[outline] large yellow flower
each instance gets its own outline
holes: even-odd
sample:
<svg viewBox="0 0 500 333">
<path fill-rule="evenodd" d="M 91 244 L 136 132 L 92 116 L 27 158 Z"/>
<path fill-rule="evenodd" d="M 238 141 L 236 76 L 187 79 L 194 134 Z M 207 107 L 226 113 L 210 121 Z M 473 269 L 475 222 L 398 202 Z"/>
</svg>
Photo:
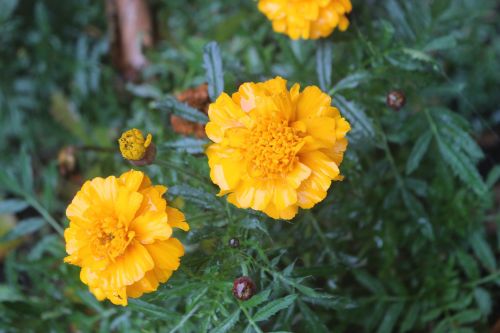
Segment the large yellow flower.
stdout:
<svg viewBox="0 0 500 333">
<path fill-rule="evenodd" d="M 296 215 L 298 208 L 310 208 L 324 199 L 332 180 L 342 180 L 338 169 L 348 142 L 345 136 L 350 129 L 350 125 L 340 114 L 337 108 L 331 106 L 331 98 L 315 86 L 309 86 L 300 93 L 300 87 L 297 83 L 288 91 L 285 79 L 279 77 L 262 83 L 244 83 L 231 97 L 224 93 L 209 107 L 209 122 L 206 127 L 207 136 L 216 143 L 210 145 L 207 150 L 212 181 L 220 187 L 220 195 L 229 194 L 228 200 L 238 207 L 259 210 L 274 218 L 291 219 Z"/>
<path fill-rule="evenodd" d="M 68 254 L 64 261 L 81 267 L 80 279 L 88 285 L 91 292 L 100 300 L 107 298 L 115 304 L 126 305 L 128 296 L 134 298 L 156 290 L 159 284 L 168 280 L 171 275 L 179 266 L 180 258 L 184 253 L 184 248 L 176 238 L 172 238 L 172 228 L 176 227 L 188 231 L 190 226 L 185 222 L 184 215 L 176 209 L 168 206 L 162 195 L 168 190 L 163 186 L 153 186 L 148 177 L 142 172 L 132 170 L 123 174 L 118 178 L 111 176 L 104 179 L 99 177 L 86 182 L 68 207 L 66 213 L 71 223 L 65 231 L 66 250 Z"/>
<path fill-rule="evenodd" d="M 350 0 L 259 0 L 258 7 L 260 11 L 266 15 L 268 19 L 272 21 L 273 28 L 276 32 L 286 34 L 293 39 L 303 38 L 304 39 L 315 39 L 328 36 L 337 28 L 342 31 L 346 30 L 349 24 L 346 14 L 352 10 L 352 5 Z"/>
</svg>

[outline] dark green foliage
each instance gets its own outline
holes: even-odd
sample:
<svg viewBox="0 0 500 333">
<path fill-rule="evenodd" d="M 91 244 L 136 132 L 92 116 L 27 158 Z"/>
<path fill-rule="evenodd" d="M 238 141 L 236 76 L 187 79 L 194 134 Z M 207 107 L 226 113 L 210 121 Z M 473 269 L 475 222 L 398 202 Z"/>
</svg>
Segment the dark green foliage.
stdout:
<svg viewBox="0 0 500 333">
<path fill-rule="evenodd" d="M 498 206 L 492 192 L 500 176 L 499 167 L 479 173 L 478 162 L 495 158 L 484 154 L 475 140 L 484 131 L 498 126 L 500 36 L 498 14 L 494 0 L 355 1 L 349 30 L 321 41 L 293 41 L 272 32 L 271 24 L 258 12 L 254 1 L 152 1 L 161 40 L 147 55 L 151 65 L 143 72 L 142 84 L 124 84 L 110 64 L 103 1 L 2 0 L 0 6 L 0 219 L 15 217 L 18 223 L 0 238 L 0 248 L 17 241 L 1 260 L 0 291 L 0 331 L 10 332 L 279 332 L 488 332 L 500 310 L 498 258 L 500 247 Z M 301 212 L 292 223 L 272 220 L 257 212 L 237 209 L 216 194 L 203 151 L 208 141 L 173 134 L 168 119 L 171 112 L 201 124 L 207 121 L 206 115 L 174 99 L 173 94 L 208 80 L 212 100 L 222 92 L 233 93 L 241 82 L 262 80 L 278 75 L 304 86 L 316 84 L 333 96 L 333 103 L 351 123 L 350 144 L 341 168 L 346 180 L 334 183 L 327 198 L 312 210 Z M 62 232 L 67 223 L 64 210 L 79 186 L 57 174 L 56 154 L 64 145 L 76 145 L 79 170 L 85 179 L 119 173 L 132 167 L 120 158 L 116 142 L 120 132 L 132 126 L 153 133 L 158 150 L 157 163 L 144 169 L 156 182 L 169 186 L 167 199 L 185 212 L 192 229 L 187 233 L 177 232 L 187 250 L 179 270 L 156 292 L 131 301 L 126 309 L 96 300 L 79 279 L 78 268 L 62 263 L 65 253 Z M 250 276 L 257 285 L 256 295 L 246 302 L 236 300 L 230 291 L 235 277 Z M 397 113 L 385 105 L 386 94 L 394 88 L 405 92 L 407 104 Z M 230 238 L 238 238 L 240 245 L 236 249 L 228 245 Z"/>
</svg>

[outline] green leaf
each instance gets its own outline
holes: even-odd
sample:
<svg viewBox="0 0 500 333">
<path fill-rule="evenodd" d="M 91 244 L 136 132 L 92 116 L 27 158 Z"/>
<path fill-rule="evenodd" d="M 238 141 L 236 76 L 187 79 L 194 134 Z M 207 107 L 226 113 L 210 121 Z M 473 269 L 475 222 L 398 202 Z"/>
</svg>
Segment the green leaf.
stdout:
<svg viewBox="0 0 500 333">
<path fill-rule="evenodd" d="M 205 152 L 205 147 L 209 142 L 206 140 L 188 137 L 182 137 L 178 139 L 166 142 L 162 146 L 162 147 L 175 149 L 176 151 L 185 152 L 192 154 L 199 154 Z"/>
<path fill-rule="evenodd" d="M 336 94 L 334 98 L 334 102 L 338 105 L 341 113 L 348 119 L 350 123 L 354 133 L 359 133 L 363 136 L 371 138 L 375 138 L 375 132 L 372 121 L 366 114 L 363 108 L 359 105 L 353 102 L 346 100 L 342 95 Z"/>
<path fill-rule="evenodd" d="M 299 301 L 299 306 L 303 318 L 302 322 L 307 329 L 308 332 L 315 333 L 327 333 L 329 332 L 320 318 L 304 303 Z"/>
<path fill-rule="evenodd" d="M 347 76 L 342 79 L 334 86 L 333 91 L 335 93 L 336 93 L 343 90 L 352 89 L 356 88 L 359 85 L 371 79 L 371 74 L 367 72 L 363 71 L 355 73 L 354 73 Z"/>
<path fill-rule="evenodd" d="M 490 189 L 494 187 L 494 186 L 500 179 L 500 165 L 496 165 L 489 173 L 486 180 L 486 184 Z"/>
<path fill-rule="evenodd" d="M 492 308 L 492 300 L 490 295 L 488 291 L 480 287 L 478 287 L 474 289 L 474 296 L 477 303 L 481 312 L 484 317 L 488 317 L 491 312 Z"/>
<path fill-rule="evenodd" d="M 403 333 L 410 331 L 413 329 L 418 318 L 420 310 L 420 304 L 416 303 L 415 303 L 411 305 L 411 306 L 407 311 L 402 321 L 400 329 L 400 332 Z"/>
<path fill-rule="evenodd" d="M 209 121 L 207 115 L 197 109 L 193 108 L 186 104 L 178 101 L 175 97 L 171 96 L 167 96 L 159 101 L 152 102 L 150 105 L 151 108 L 167 111 L 179 116 L 189 121 L 196 122 L 201 124 L 205 124 Z"/>
<path fill-rule="evenodd" d="M 23 188 L 26 192 L 31 192 L 33 188 L 34 183 L 33 178 L 33 174 L 31 157 L 28 153 L 25 147 L 23 145 L 19 158 L 19 168 L 21 172 L 21 180 Z"/>
<path fill-rule="evenodd" d="M 61 92 L 57 91 L 52 94 L 51 99 L 50 113 L 55 120 L 66 129 L 78 138 L 84 142 L 88 142 L 89 136 L 86 134 L 80 114 L 75 103 L 67 97 Z"/>
<path fill-rule="evenodd" d="M 28 218 L 16 224 L 16 226 L 6 234 L 0 238 L 0 242 L 4 242 L 19 238 L 35 232 L 45 225 L 45 221 L 41 218 Z"/>
<path fill-rule="evenodd" d="M 331 88 L 332 66 L 332 60 L 333 56 L 332 51 L 332 41 L 325 39 L 321 39 L 317 42 L 316 59 L 316 71 L 320 87 L 323 91 L 327 91 Z"/>
<path fill-rule="evenodd" d="M 176 185 L 169 188 L 168 194 L 174 196 L 182 196 L 188 201 L 205 208 L 218 210 L 222 210 L 222 204 L 218 201 L 216 196 L 201 189 L 192 187 L 187 185 Z"/>
<path fill-rule="evenodd" d="M 435 60 L 429 55 L 425 53 L 418 50 L 407 48 L 403 48 L 402 51 L 405 54 L 416 60 L 418 60 L 424 62 L 435 63 Z"/>
<path fill-rule="evenodd" d="M 254 321 L 261 321 L 266 320 L 275 314 L 279 311 L 289 307 L 296 299 L 298 295 L 292 294 L 294 295 L 289 295 L 283 298 L 275 300 L 267 304 L 261 308 L 257 312 L 254 316 Z"/>
<path fill-rule="evenodd" d="M 384 294 L 386 293 L 385 289 L 379 280 L 367 273 L 366 271 L 362 270 L 354 270 L 353 273 L 356 280 L 362 285 L 373 293 L 376 294 Z"/>
<path fill-rule="evenodd" d="M 406 174 L 410 174 L 417 169 L 423 157 L 427 151 L 432 138 L 432 131 L 425 131 L 419 138 L 415 144 L 413 148 L 407 161 L 406 168 Z"/>
<path fill-rule="evenodd" d="M 453 316 L 452 319 L 455 322 L 459 324 L 463 324 L 472 323 L 478 321 L 481 317 L 481 311 L 479 310 L 465 310 Z"/>
<path fill-rule="evenodd" d="M 158 87 L 151 84 L 139 84 L 127 83 L 126 87 L 127 91 L 128 91 L 135 96 L 143 98 L 149 98 L 158 99 L 162 97 L 162 93 L 160 89 Z"/>
<path fill-rule="evenodd" d="M 445 142 L 441 140 L 438 141 L 438 146 L 441 153 L 445 162 L 449 165 L 456 175 L 472 188 L 478 195 L 482 195 L 487 191 L 486 186 L 483 181 L 473 162 L 469 160 L 466 156 L 459 151 L 457 151 L 456 146 L 452 146 Z"/>
<path fill-rule="evenodd" d="M 268 289 L 268 290 L 263 291 L 252 297 L 252 298 L 242 304 L 247 308 L 249 308 L 257 306 L 266 301 L 270 298 L 269 297 L 271 290 Z"/>
<path fill-rule="evenodd" d="M 438 109 L 434 109 L 425 112 L 434 135 L 437 141 L 439 150 L 445 163 L 449 165 L 454 173 L 465 183 L 471 187 L 478 195 L 483 195 L 488 190 L 481 176 L 475 166 L 474 161 L 470 159 L 478 156 L 477 150 L 470 137 L 456 126 L 449 124 L 454 122 L 461 121 L 461 118 L 446 110 Z M 453 128 L 455 135 L 447 135 L 443 128 L 448 129 Z M 442 118 L 444 114 L 447 118 Z"/>
<path fill-rule="evenodd" d="M 16 290 L 10 286 L 5 284 L 0 284 L 0 303 L 3 302 L 21 301 L 22 300 L 26 298 Z"/>
<path fill-rule="evenodd" d="M 229 332 L 234 325 L 238 322 L 240 315 L 240 310 L 238 309 L 218 326 L 215 329 L 211 330 L 211 333 L 224 333 Z"/>
<path fill-rule="evenodd" d="M 456 254 L 457 258 L 460 265 L 469 279 L 476 279 L 480 277 L 479 268 L 476 259 L 464 251 L 460 250 L 456 252 Z"/>
<path fill-rule="evenodd" d="M 488 270 L 493 271 L 496 269 L 496 262 L 494 254 L 491 248 L 481 232 L 475 232 L 469 237 L 469 242 L 476 256 L 481 262 Z"/>
<path fill-rule="evenodd" d="M 136 299 L 129 299 L 128 302 L 130 308 L 137 310 L 145 314 L 147 314 L 155 318 L 162 319 L 167 321 L 171 321 L 173 319 L 179 320 L 180 316 L 176 313 L 171 312 L 167 311 L 162 307 L 152 304 Z"/>
<path fill-rule="evenodd" d="M 386 312 L 382 321 L 377 331 L 377 333 L 391 333 L 393 330 L 397 320 L 399 317 L 404 307 L 404 303 L 398 303 L 391 305 Z"/>
<path fill-rule="evenodd" d="M 222 60 L 219 47 L 216 42 L 212 41 L 205 45 L 204 50 L 203 59 L 204 63 L 204 67 L 206 71 L 206 77 L 208 84 L 208 90 L 210 98 L 213 102 L 217 99 L 224 90 L 224 80 L 223 73 Z"/>
<path fill-rule="evenodd" d="M 454 48 L 457 44 L 457 40 L 455 36 L 456 35 L 445 35 L 447 36 L 442 36 L 431 41 L 425 46 L 423 50 L 427 52 L 437 51 L 449 49 Z"/>
<path fill-rule="evenodd" d="M 12 214 L 17 213 L 25 209 L 29 206 L 29 204 L 23 200 L 15 199 L 9 199 L 0 202 L 0 214 Z"/>
</svg>

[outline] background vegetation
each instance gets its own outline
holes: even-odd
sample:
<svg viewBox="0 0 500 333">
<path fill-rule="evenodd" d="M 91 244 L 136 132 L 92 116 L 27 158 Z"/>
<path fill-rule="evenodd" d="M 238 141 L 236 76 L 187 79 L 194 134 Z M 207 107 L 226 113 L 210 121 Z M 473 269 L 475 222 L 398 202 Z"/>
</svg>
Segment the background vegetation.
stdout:
<svg viewBox="0 0 500 333">
<path fill-rule="evenodd" d="M 253 1 L 153 0 L 157 44 L 146 53 L 150 63 L 135 83 L 127 83 L 111 63 L 104 1 L 2 0 L 0 4 L 0 230 L 0 331 L 5 332 L 262 332 L 489 332 L 500 314 L 500 237 L 498 199 L 499 122 L 500 22 L 496 0 L 355 1 L 349 30 L 324 41 L 292 41 L 274 32 Z M 326 200 L 310 211 L 304 211 L 291 223 L 272 220 L 258 213 L 239 210 L 216 197 L 217 190 L 209 180 L 206 158 L 202 153 L 205 140 L 174 134 L 168 119 L 171 112 L 202 123 L 204 115 L 172 99 L 172 95 L 208 80 L 212 89 L 234 92 L 241 82 L 263 80 L 278 75 L 305 85 L 316 84 L 328 91 L 352 125 L 349 147 L 341 169 L 347 178 L 334 184 Z M 155 293 L 130 302 L 126 308 L 96 301 L 79 279 L 77 269 L 61 262 L 65 254 L 63 240 L 59 233 L 67 224 L 64 209 L 84 179 L 121 173 L 131 167 L 118 153 L 116 140 L 122 131 L 133 126 L 152 133 L 160 149 L 156 164 L 143 168 L 155 181 L 169 186 L 168 200 L 185 212 L 192 229 L 182 240 L 188 249 L 179 271 Z M 257 295 L 247 302 L 238 302 L 231 293 L 233 279 L 248 274 L 257 284 Z M 77 170 L 61 174 L 57 155 L 64 146 L 74 146 Z M 386 106 L 386 94 L 395 88 L 404 92 L 408 103 L 398 112 Z M 228 240 L 235 237 L 240 240 L 240 248 L 228 247 Z"/>
</svg>

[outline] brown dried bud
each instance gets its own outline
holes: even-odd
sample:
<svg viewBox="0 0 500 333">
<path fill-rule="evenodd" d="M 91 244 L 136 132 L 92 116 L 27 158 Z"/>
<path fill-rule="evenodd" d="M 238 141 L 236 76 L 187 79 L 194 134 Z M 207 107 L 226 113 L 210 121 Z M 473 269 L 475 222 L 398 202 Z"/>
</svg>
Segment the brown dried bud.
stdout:
<svg viewBox="0 0 500 333">
<path fill-rule="evenodd" d="M 389 107 L 397 111 L 398 111 L 404 106 L 406 102 L 406 98 L 404 93 L 403 92 L 398 90 L 395 90 L 388 93 L 386 98 L 386 102 Z"/>
<path fill-rule="evenodd" d="M 181 102 L 186 103 L 190 106 L 206 114 L 208 113 L 208 107 L 210 103 L 208 92 L 208 85 L 205 83 L 197 87 L 185 90 L 176 97 Z M 199 138 L 204 138 L 206 137 L 204 125 L 189 121 L 175 115 L 171 115 L 171 122 L 174 132 L 184 135 L 190 135 L 192 134 Z"/>
<path fill-rule="evenodd" d="M 246 276 L 243 276 L 236 279 L 235 280 L 233 284 L 233 288 L 232 290 L 233 294 L 236 298 L 240 300 L 245 301 L 253 297 L 256 291 L 256 287 L 254 283 L 251 278 Z"/>
<path fill-rule="evenodd" d="M 240 244 L 239 239 L 237 238 L 231 238 L 228 243 L 229 246 L 233 248 L 239 248 Z"/>
<path fill-rule="evenodd" d="M 153 163 L 155 159 L 157 151 L 154 143 L 150 143 L 150 144 L 146 149 L 144 156 L 139 160 L 129 160 L 133 165 L 138 166 L 142 166 L 149 165 Z"/>
<path fill-rule="evenodd" d="M 68 177 L 72 175 L 77 172 L 77 168 L 76 149 L 74 146 L 66 146 L 61 149 L 58 154 L 58 166 L 59 172 L 62 177 Z"/>
</svg>

